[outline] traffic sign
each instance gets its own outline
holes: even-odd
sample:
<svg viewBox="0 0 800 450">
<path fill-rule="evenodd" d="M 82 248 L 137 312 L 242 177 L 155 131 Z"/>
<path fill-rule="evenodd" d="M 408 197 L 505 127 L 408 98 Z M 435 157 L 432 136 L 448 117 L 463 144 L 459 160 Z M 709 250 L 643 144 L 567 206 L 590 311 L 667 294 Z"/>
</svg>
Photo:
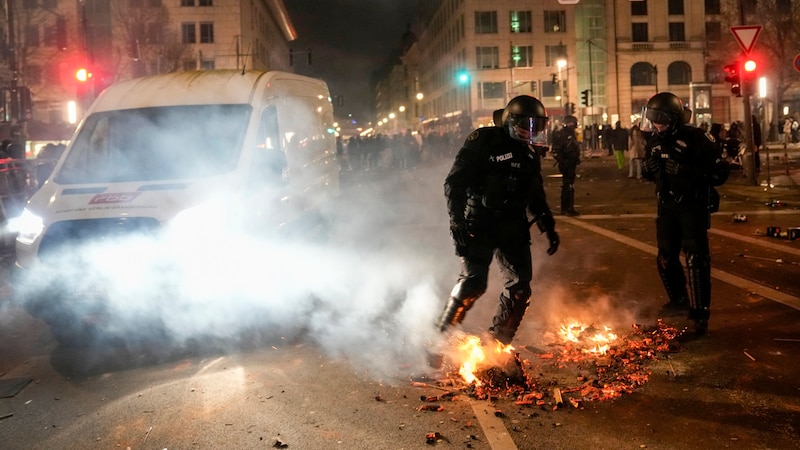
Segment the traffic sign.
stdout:
<svg viewBox="0 0 800 450">
<path fill-rule="evenodd" d="M 795 56 L 793 63 L 794 69 L 799 72 L 800 72 L 800 54 L 799 54 Z"/>
<path fill-rule="evenodd" d="M 740 46 L 746 54 L 750 52 L 762 28 L 762 25 L 749 25 L 747 26 L 731 26 L 730 30 L 737 40 Z"/>
</svg>

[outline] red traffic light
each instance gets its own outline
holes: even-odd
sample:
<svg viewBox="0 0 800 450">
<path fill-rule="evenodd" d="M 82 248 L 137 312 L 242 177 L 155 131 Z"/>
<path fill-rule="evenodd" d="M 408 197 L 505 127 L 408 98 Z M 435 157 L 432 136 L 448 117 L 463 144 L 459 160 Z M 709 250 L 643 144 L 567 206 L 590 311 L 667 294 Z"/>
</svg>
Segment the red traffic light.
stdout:
<svg viewBox="0 0 800 450">
<path fill-rule="evenodd" d="M 746 60 L 743 65 L 744 70 L 747 72 L 752 72 L 756 70 L 757 66 L 756 62 L 753 60 Z"/>
<path fill-rule="evenodd" d="M 79 68 L 75 73 L 75 77 L 77 81 L 81 82 L 85 82 L 89 80 L 92 76 L 92 74 L 85 68 Z"/>
</svg>

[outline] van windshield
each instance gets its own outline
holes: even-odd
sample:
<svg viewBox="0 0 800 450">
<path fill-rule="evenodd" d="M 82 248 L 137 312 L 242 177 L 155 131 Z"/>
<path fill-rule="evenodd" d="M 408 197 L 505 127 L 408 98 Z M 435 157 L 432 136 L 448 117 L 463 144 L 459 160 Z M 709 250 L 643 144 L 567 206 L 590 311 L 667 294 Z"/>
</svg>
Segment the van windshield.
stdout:
<svg viewBox="0 0 800 450">
<path fill-rule="evenodd" d="M 250 105 L 184 105 L 111 111 L 93 114 L 88 117 L 74 141 L 54 181 L 63 184 L 104 183 L 112 182 L 171 180 L 204 177 L 226 172 L 235 168 L 239 158 L 241 144 L 252 109 Z"/>
</svg>

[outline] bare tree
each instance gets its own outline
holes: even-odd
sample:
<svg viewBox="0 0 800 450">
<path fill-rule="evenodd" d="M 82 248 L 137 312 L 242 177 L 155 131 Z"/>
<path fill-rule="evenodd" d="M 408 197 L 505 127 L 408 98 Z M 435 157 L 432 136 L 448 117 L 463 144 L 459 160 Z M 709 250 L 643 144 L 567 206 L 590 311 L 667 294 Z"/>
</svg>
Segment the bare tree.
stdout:
<svg viewBox="0 0 800 450">
<path fill-rule="evenodd" d="M 181 67 L 181 63 L 190 55 L 191 47 L 181 43 L 178 33 L 170 25 L 170 19 L 168 11 L 159 0 L 140 1 L 120 0 L 111 0 L 112 14 L 112 21 L 114 28 L 114 53 L 117 59 L 118 75 L 127 74 L 132 77 L 175 71 Z"/>
<path fill-rule="evenodd" d="M 800 29 L 797 25 L 800 21 L 800 2 L 793 0 L 727 0 L 726 17 L 729 26 L 744 25 L 761 25 L 762 29 L 751 52 L 759 64 L 758 72 L 769 79 L 775 91 L 776 103 L 776 118 L 780 117 L 780 108 L 787 91 L 800 86 L 800 78 L 793 68 L 793 59 L 800 51 Z M 727 49 L 727 55 L 736 54 L 738 49 L 731 39 L 731 46 Z"/>
</svg>

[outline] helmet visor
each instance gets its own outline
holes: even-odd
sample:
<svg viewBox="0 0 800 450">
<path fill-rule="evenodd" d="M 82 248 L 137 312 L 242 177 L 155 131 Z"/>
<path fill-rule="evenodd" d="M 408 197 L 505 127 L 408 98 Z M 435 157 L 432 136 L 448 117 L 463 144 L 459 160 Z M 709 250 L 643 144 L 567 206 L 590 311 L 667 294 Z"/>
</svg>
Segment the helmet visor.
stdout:
<svg viewBox="0 0 800 450">
<path fill-rule="evenodd" d="M 648 108 L 645 106 L 642 110 L 642 117 L 640 125 L 640 129 L 645 132 L 653 132 L 657 131 L 654 124 L 667 125 L 673 125 L 674 117 L 670 114 L 657 109 Z"/>
<path fill-rule="evenodd" d="M 510 136 L 516 140 L 530 144 L 547 144 L 547 125 L 550 118 L 544 117 L 525 116 L 514 114 L 509 114 L 507 121 L 507 125 Z"/>
</svg>

